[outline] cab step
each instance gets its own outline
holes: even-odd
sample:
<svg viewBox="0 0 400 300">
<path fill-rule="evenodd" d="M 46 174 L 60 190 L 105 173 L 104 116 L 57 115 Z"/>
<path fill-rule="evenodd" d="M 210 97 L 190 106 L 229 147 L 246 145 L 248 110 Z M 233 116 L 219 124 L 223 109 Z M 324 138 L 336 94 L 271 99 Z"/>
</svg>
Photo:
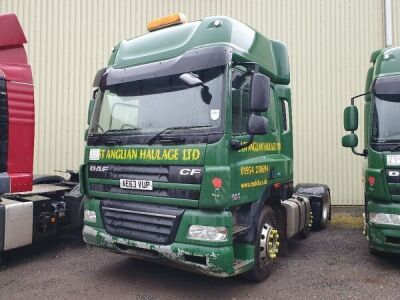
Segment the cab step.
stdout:
<svg viewBox="0 0 400 300">
<path fill-rule="evenodd" d="M 233 238 L 235 238 L 247 232 L 249 228 L 249 225 L 241 224 L 237 224 L 233 226 Z"/>
<path fill-rule="evenodd" d="M 239 274 L 245 272 L 243 271 L 247 271 L 250 268 L 253 263 L 253 261 L 251 260 L 244 260 L 234 259 L 233 264 L 233 266 L 235 274 Z"/>
</svg>

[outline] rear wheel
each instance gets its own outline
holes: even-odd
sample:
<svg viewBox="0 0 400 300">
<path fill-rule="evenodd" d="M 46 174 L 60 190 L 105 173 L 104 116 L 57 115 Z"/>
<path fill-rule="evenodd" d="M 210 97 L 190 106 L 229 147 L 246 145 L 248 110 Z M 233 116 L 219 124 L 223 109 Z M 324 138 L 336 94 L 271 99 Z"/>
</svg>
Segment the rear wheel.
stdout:
<svg viewBox="0 0 400 300">
<path fill-rule="evenodd" d="M 262 211 L 259 218 L 258 226 L 255 244 L 254 265 L 251 270 L 243 275 L 251 281 L 260 282 L 266 279 L 270 274 L 272 270 L 272 265 L 276 258 L 278 253 L 279 243 L 279 235 L 277 229 L 277 224 L 274 212 L 270 206 L 265 206 Z"/>
<path fill-rule="evenodd" d="M 330 192 L 331 191 L 327 190 L 322 199 L 320 204 L 321 206 L 320 210 L 320 214 L 316 216 L 314 216 L 313 221 L 313 227 L 317 229 L 322 229 L 326 227 L 330 218 L 331 210 L 331 201 Z"/>
</svg>

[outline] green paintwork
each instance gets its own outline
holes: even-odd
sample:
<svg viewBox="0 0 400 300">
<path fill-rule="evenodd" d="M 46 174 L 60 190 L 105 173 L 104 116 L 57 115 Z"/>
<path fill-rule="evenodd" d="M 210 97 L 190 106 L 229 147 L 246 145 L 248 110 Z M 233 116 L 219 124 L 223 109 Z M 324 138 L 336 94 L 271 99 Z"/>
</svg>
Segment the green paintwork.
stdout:
<svg viewBox="0 0 400 300">
<path fill-rule="evenodd" d="M 108 65 L 117 68 L 123 68 L 146 64 L 153 62 L 162 61 L 179 56 L 191 49 L 221 45 L 227 45 L 233 48 L 236 58 L 245 61 L 255 61 L 259 63 L 265 73 L 270 77 L 273 82 L 284 84 L 288 84 L 290 80 L 290 74 L 286 46 L 280 42 L 268 39 L 245 24 L 231 18 L 220 16 L 204 18 L 203 20 L 166 28 L 152 32 L 130 40 L 124 40 L 116 46 L 109 61 Z M 221 25 L 217 27 L 213 25 L 216 20 L 220 21 Z"/>
<path fill-rule="evenodd" d="M 99 207 L 99 200 L 87 198 L 85 202 L 85 209 L 96 211 L 96 223 L 84 221 L 86 229 L 82 232 L 86 243 L 116 251 L 119 251 L 113 242 L 145 249 L 160 251 L 161 255 L 161 259 L 171 260 L 175 260 L 180 263 L 188 269 L 212 275 L 225 277 L 234 274 L 238 271 L 233 268 L 234 251 L 239 252 L 238 257 L 247 262 L 247 269 L 251 267 L 252 262 L 248 253 L 253 253 L 251 246 L 246 253 L 242 251 L 236 246 L 232 247 L 232 235 L 230 234 L 227 241 L 219 242 L 192 240 L 187 238 L 188 227 L 192 224 L 214 226 L 225 226 L 232 231 L 232 217 L 229 211 L 216 212 L 212 212 L 195 209 L 195 210 L 187 209 L 182 217 L 174 243 L 167 246 L 162 246 L 149 243 L 137 242 L 126 239 L 111 236 L 104 231 Z M 204 256 L 208 257 L 209 269 L 184 261 L 183 254 Z"/>
<path fill-rule="evenodd" d="M 342 137 L 342 146 L 345 147 L 350 148 L 354 148 L 358 146 L 358 137 L 353 132 Z"/>
<path fill-rule="evenodd" d="M 244 24 L 227 17 L 209 17 L 204 20 L 162 29 L 130 40 L 124 40 L 114 48 L 108 64 L 114 68 L 124 68 L 151 63 L 177 57 L 189 50 L 197 48 L 224 45 L 232 48 L 234 62 L 252 61 L 260 65 L 260 72 L 270 77 L 272 82 L 270 106 L 267 113 L 261 113 L 269 120 L 269 130 L 267 135 L 255 136 L 253 144 L 239 151 L 233 150 L 230 145 L 234 139 L 244 143 L 250 139 L 248 135 L 232 136 L 232 109 L 230 88 L 225 89 L 223 110 L 221 114 L 224 118 L 224 133 L 221 139 L 215 143 L 168 146 L 159 145 L 103 146 L 85 147 L 84 164 L 81 168 L 81 192 L 86 195 L 85 208 L 96 212 L 98 222 L 94 224 L 86 222 L 83 237 L 87 243 L 122 253 L 125 252 L 115 247 L 115 242 L 138 248 L 156 250 L 160 255 L 159 261 L 216 276 L 228 276 L 244 272 L 250 269 L 254 263 L 254 245 L 236 244 L 232 239 L 233 225 L 232 208 L 259 200 L 267 188 L 275 183 L 293 183 L 293 159 L 291 94 L 289 86 L 290 73 L 286 46 L 282 43 L 268 39 Z M 100 183 L 118 186 L 119 180 L 97 180 L 88 178 L 89 155 L 92 148 L 101 151 L 100 160 L 93 161 L 97 164 L 108 163 L 131 165 L 165 165 L 204 166 L 204 172 L 201 185 L 152 182 L 155 187 L 200 191 L 199 200 L 194 200 L 90 191 L 89 183 Z M 186 209 L 182 218 L 175 241 L 172 245 L 164 246 L 124 239 L 109 235 L 104 231 L 99 206 L 101 198 L 179 206 Z M 222 242 L 209 242 L 187 239 L 187 230 L 191 224 L 226 226 L 229 232 L 229 240 Z M 207 256 L 207 266 L 186 262 L 183 258 L 183 254 Z M 287 100 L 288 107 L 289 129 L 285 131 L 283 127 L 282 100 Z M 232 65 L 227 65 L 225 87 L 230 87 Z M 223 183 L 220 189 L 213 188 L 212 179 L 221 178 Z M 176 150 L 177 154 L 171 159 L 163 159 L 163 153 Z M 214 26 L 214 20 L 220 20 L 221 26 Z M 192 150 L 192 155 L 184 155 L 184 151 Z M 265 166 L 264 170 L 255 166 Z M 234 265 L 234 260 L 242 263 Z"/>
<path fill-rule="evenodd" d="M 391 244 L 386 241 L 386 237 L 388 236 L 400 239 L 400 226 L 386 225 L 378 225 L 370 223 L 368 217 L 368 213 L 383 213 L 400 214 L 400 196 L 390 194 L 389 187 L 400 187 L 400 184 L 388 183 L 386 179 L 386 170 L 391 168 L 386 165 L 386 156 L 389 154 L 400 154 L 400 149 L 393 152 L 387 151 L 376 151 L 371 147 L 372 123 L 372 115 L 374 103 L 374 94 L 365 95 L 364 112 L 364 147 L 369 152 L 365 158 L 364 182 L 365 188 L 366 224 L 366 234 L 371 248 L 384 252 L 400 253 L 400 244 Z M 367 73 L 366 80 L 365 92 L 373 91 L 373 85 L 375 80 L 379 77 L 390 76 L 400 74 L 400 47 L 379 49 L 372 53 L 370 61 L 373 65 L 369 69 Z M 375 178 L 374 184 L 370 185 L 368 180 L 371 175 Z"/>
<path fill-rule="evenodd" d="M 349 106 L 345 109 L 344 114 L 344 127 L 346 131 L 354 131 L 358 129 L 358 110 L 356 106 Z"/>
</svg>

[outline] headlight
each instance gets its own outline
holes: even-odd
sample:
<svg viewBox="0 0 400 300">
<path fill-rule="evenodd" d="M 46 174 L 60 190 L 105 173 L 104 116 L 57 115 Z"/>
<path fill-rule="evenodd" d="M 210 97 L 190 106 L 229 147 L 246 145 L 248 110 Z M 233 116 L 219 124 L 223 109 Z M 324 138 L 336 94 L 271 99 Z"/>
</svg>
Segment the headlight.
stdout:
<svg viewBox="0 0 400 300">
<path fill-rule="evenodd" d="M 228 232 L 226 227 L 217 227 L 198 225 L 192 225 L 189 227 L 188 234 L 188 238 L 192 239 L 210 241 L 226 241 L 228 236 Z"/>
<path fill-rule="evenodd" d="M 400 215 L 395 214 L 375 213 L 370 213 L 369 215 L 369 219 L 371 223 L 379 224 L 392 225 L 400 225 Z"/>
<path fill-rule="evenodd" d="M 88 210 L 84 210 L 84 221 L 93 222 L 91 223 L 96 223 L 96 212 L 94 211 Z"/>
</svg>

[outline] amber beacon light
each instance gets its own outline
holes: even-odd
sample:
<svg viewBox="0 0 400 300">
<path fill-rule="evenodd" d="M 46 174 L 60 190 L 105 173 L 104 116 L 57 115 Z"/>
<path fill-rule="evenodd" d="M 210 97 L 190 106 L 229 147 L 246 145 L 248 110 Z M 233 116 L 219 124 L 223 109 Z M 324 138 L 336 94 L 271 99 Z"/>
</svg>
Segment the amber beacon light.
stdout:
<svg viewBox="0 0 400 300">
<path fill-rule="evenodd" d="M 152 20 L 149 22 L 147 27 L 150 32 L 153 31 L 167 27 L 175 25 L 182 24 L 187 22 L 187 18 L 184 14 L 180 13 L 175 13 L 164 17 Z"/>
</svg>

